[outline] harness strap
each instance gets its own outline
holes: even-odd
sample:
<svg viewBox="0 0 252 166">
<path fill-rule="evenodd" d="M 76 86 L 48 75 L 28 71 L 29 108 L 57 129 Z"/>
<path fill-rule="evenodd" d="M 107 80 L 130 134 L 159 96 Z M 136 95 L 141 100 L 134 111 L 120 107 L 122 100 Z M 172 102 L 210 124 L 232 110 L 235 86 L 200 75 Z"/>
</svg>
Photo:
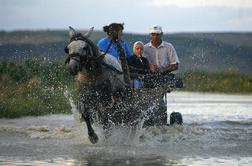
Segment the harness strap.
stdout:
<svg viewBox="0 0 252 166">
<path fill-rule="evenodd" d="M 106 53 L 101 54 L 104 55 L 105 55 L 109 52 L 108 51 L 110 48 L 113 42 L 112 39 L 111 39 L 109 44 L 105 52 Z"/>
<path fill-rule="evenodd" d="M 67 58 L 65 60 L 65 64 L 68 64 L 70 62 L 70 58 L 78 57 L 80 55 L 77 53 L 73 53 L 75 54 L 69 54 Z M 80 62 L 80 60 L 74 59 L 75 61 Z"/>
</svg>

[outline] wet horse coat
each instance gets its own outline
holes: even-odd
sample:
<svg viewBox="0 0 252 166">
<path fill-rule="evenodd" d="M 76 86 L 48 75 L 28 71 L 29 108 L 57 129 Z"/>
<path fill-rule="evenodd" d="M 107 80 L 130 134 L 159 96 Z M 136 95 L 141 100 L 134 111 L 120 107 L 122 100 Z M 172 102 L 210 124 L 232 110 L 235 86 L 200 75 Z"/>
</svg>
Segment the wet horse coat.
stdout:
<svg viewBox="0 0 252 166">
<path fill-rule="evenodd" d="M 72 75 L 75 75 L 79 74 L 83 75 L 86 79 L 80 82 L 80 111 L 86 123 L 88 128 L 88 132 L 90 140 L 93 143 L 97 142 L 98 138 L 95 133 L 91 124 L 93 114 L 98 114 L 105 129 L 108 124 L 108 117 L 112 117 L 108 114 L 110 111 L 112 106 L 114 111 L 115 109 L 114 103 L 122 100 L 126 95 L 126 85 L 123 78 L 122 69 L 120 63 L 117 59 L 110 55 L 101 55 L 98 51 L 97 47 L 88 39 L 93 29 L 91 29 L 84 35 L 76 31 L 71 27 L 69 27 L 70 41 L 68 45 L 65 49 L 69 56 L 67 60 L 69 73 Z"/>
</svg>

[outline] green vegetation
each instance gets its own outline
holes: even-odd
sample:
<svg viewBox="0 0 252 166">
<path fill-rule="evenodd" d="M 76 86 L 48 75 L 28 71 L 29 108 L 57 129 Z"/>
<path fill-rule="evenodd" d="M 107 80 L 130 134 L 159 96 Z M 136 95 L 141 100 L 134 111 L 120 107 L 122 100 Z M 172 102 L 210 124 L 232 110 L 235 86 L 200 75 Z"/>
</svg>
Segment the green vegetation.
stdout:
<svg viewBox="0 0 252 166">
<path fill-rule="evenodd" d="M 183 73 L 183 79 L 185 86 L 184 90 L 190 91 L 211 92 L 233 93 L 252 93 L 252 74 L 250 74 L 240 73 L 234 70 L 230 69 L 231 70 L 214 72 L 210 73 L 205 71 L 190 71 Z"/>
<path fill-rule="evenodd" d="M 23 116 L 28 116 L 30 115 L 35 116 L 53 113 L 68 113 L 70 110 L 70 105 L 63 93 L 67 86 L 72 86 L 73 79 L 69 77 L 66 71 L 65 66 L 63 62 L 59 62 L 49 63 L 45 61 L 39 60 L 28 60 L 19 63 L 9 62 L 1 62 L 0 67 L 0 92 L 1 90 L 0 99 L 0 118 L 6 117 L 9 118 L 13 118 Z"/>
<path fill-rule="evenodd" d="M 36 116 L 57 113 L 70 113 L 71 108 L 69 102 L 64 95 L 67 86 L 70 92 L 76 94 L 76 86 L 74 78 L 69 76 L 66 70 L 66 67 L 63 62 L 50 62 L 37 59 L 27 60 L 22 62 L 2 61 L 0 64 L 0 118 L 14 118 L 24 116 Z M 233 70 L 211 73 L 195 70 L 197 71 L 190 71 L 182 73 L 182 77 L 186 86 L 180 90 L 184 91 L 219 92 L 230 93 L 252 93 L 252 74 L 245 74 L 239 73 Z"/>
</svg>

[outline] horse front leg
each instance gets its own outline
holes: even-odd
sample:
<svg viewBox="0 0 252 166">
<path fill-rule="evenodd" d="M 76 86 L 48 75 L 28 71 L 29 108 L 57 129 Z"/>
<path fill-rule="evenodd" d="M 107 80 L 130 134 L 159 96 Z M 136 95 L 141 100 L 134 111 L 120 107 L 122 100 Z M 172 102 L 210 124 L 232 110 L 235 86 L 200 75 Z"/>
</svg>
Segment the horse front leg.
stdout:
<svg viewBox="0 0 252 166">
<path fill-rule="evenodd" d="M 98 137 L 94 130 L 92 126 L 92 122 L 91 118 L 92 118 L 91 114 L 88 109 L 84 107 L 84 103 L 82 101 L 81 103 L 81 115 L 84 120 L 85 120 L 88 132 L 88 134 L 90 142 L 94 144 L 98 142 Z"/>
</svg>

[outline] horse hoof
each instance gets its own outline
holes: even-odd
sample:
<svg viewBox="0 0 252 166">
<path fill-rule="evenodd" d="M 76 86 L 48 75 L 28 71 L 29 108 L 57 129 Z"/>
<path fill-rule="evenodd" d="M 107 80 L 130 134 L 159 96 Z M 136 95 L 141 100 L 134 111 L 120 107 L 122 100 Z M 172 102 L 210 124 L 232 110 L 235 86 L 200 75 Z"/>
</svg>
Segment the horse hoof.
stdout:
<svg viewBox="0 0 252 166">
<path fill-rule="evenodd" d="M 89 134 L 89 139 L 92 144 L 94 144 L 98 142 L 98 137 L 96 133 L 94 132 L 90 133 Z"/>
</svg>

